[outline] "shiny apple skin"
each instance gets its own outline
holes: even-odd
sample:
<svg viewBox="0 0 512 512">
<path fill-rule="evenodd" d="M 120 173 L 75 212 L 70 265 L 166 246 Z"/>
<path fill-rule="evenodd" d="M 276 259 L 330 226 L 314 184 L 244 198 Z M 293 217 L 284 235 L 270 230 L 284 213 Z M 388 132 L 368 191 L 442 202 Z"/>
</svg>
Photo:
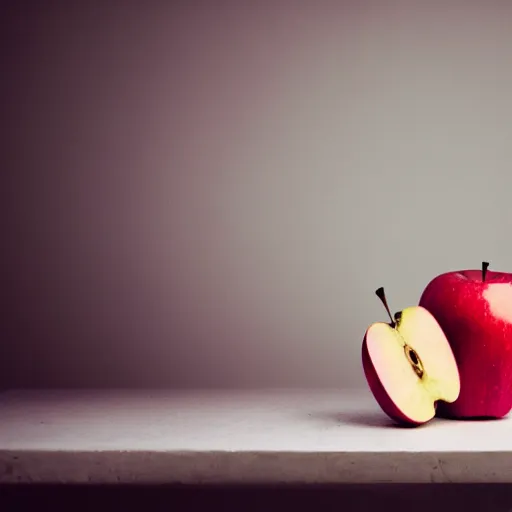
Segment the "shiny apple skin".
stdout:
<svg viewBox="0 0 512 512">
<path fill-rule="evenodd" d="M 421 296 L 419 304 L 431 312 L 442 328 L 452 348 L 459 370 L 461 385 L 460 397 L 453 403 L 440 403 L 437 412 L 438 416 L 456 418 L 501 418 L 507 415 L 512 408 L 512 322 L 497 316 L 493 312 L 485 294 L 495 284 L 512 285 L 512 273 L 487 271 L 484 283 L 481 270 L 462 270 L 439 275 L 429 282 Z M 512 302 L 510 308 L 512 321 Z"/>
</svg>

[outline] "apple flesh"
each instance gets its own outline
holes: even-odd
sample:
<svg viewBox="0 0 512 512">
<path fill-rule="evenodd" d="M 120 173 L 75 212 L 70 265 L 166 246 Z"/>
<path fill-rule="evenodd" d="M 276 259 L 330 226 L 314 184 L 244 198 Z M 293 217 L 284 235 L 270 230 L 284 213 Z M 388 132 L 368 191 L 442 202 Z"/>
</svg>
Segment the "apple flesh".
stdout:
<svg viewBox="0 0 512 512">
<path fill-rule="evenodd" d="M 370 388 L 376 400 L 384 412 L 397 423 L 412 426 L 416 426 L 426 423 L 436 415 L 436 403 L 441 400 L 452 402 L 456 400 L 460 391 L 460 379 L 454 355 L 442 330 L 433 316 L 424 307 L 412 306 L 395 315 L 395 320 L 391 323 L 377 322 L 368 327 L 364 337 L 362 351 L 363 369 Z"/>
<path fill-rule="evenodd" d="M 445 273 L 437 276 L 427 285 L 418 304 L 427 309 L 436 319 L 446 335 L 457 361 L 461 383 L 461 390 L 458 399 L 452 403 L 439 405 L 438 416 L 457 418 L 500 418 L 506 416 L 512 408 L 512 273 L 487 271 L 487 265 L 485 261 L 481 270 L 465 270 Z"/>
</svg>

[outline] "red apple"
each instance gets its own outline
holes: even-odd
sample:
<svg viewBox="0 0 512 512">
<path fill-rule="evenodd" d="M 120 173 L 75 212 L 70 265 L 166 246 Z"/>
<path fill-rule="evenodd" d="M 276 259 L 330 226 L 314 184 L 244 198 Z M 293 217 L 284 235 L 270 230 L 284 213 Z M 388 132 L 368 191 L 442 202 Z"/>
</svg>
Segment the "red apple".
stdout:
<svg viewBox="0 0 512 512">
<path fill-rule="evenodd" d="M 376 400 L 384 412 L 398 423 L 411 426 L 417 426 L 425 423 L 435 417 L 437 401 L 443 400 L 451 402 L 457 399 L 460 389 L 460 382 L 456 361 L 445 335 L 434 317 L 424 307 L 416 306 L 406 308 L 392 317 L 382 287 L 375 292 L 382 301 L 392 323 L 377 322 L 369 326 L 363 339 L 362 354 L 363 369 L 370 388 Z"/>
<path fill-rule="evenodd" d="M 458 399 L 451 404 L 443 404 L 437 413 L 441 416 L 459 418 L 498 418 L 506 416 L 512 408 L 512 273 L 487 271 L 488 263 L 483 261 L 482 270 L 464 270 L 445 273 L 437 276 L 426 287 L 418 304 L 431 312 L 444 331 L 455 355 L 459 370 L 461 382 L 461 390 Z"/>
</svg>

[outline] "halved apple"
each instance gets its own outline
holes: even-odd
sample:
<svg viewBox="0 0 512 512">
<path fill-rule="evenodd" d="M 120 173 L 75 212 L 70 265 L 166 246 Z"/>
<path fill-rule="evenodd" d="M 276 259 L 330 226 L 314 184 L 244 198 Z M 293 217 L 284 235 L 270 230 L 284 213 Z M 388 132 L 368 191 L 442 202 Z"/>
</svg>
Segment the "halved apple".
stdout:
<svg viewBox="0 0 512 512">
<path fill-rule="evenodd" d="M 376 293 L 382 301 L 392 323 L 377 322 L 369 326 L 364 337 L 362 349 L 362 359 L 365 375 L 373 395 L 384 412 L 398 423 L 416 426 L 426 423 L 435 416 L 437 401 L 453 402 L 458 398 L 460 391 L 460 378 L 455 358 L 445 334 L 431 313 L 421 306 L 408 307 L 392 316 L 388 307 L 383 288 L 379 288 Z"/>
</svg>

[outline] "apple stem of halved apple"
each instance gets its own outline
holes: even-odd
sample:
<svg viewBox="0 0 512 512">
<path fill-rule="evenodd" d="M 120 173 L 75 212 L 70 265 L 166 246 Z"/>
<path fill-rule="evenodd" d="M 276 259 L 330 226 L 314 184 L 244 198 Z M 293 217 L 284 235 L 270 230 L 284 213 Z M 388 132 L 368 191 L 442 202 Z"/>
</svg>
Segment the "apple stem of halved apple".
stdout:
<svg viewBox="0 0 512 512">
<path fill-rule="evenodd" d="M 375 292 L 383 304 L 386 311 L 391 321 L 391 326 L 395 328 L 397 324 L 397 323 L 393 318 L 390 311 L 385 294 L 384 289 L 383 287 L 379 287 Z M 395 314 L 395 320 L 398 314 L 398 313 Z"/>
<path fill-rule="evenodd" d="M 482 282 L 485 282 L 485 280 L 487 272 L 489 266 L 489 262 L 484 262 L 486 261 L 482 262 Z"/>
<path fill-rule="evenodd" d="M 416 351 L 405 342 L 402 337 L 404 345 L 404 352 L 407 359 L 413 369 L 420 379 L 424 376 L 424 368 L 420 358 Z M 400 322 L 402 315 L 401 311 L 395 313 L 394 318 L 391 314 L 387 301 L 383 287 L 379 287 L 375 292 L 383 304 L 386 310 L 391 321 L 390 326 L 396 329 Z"/>
</svg>

